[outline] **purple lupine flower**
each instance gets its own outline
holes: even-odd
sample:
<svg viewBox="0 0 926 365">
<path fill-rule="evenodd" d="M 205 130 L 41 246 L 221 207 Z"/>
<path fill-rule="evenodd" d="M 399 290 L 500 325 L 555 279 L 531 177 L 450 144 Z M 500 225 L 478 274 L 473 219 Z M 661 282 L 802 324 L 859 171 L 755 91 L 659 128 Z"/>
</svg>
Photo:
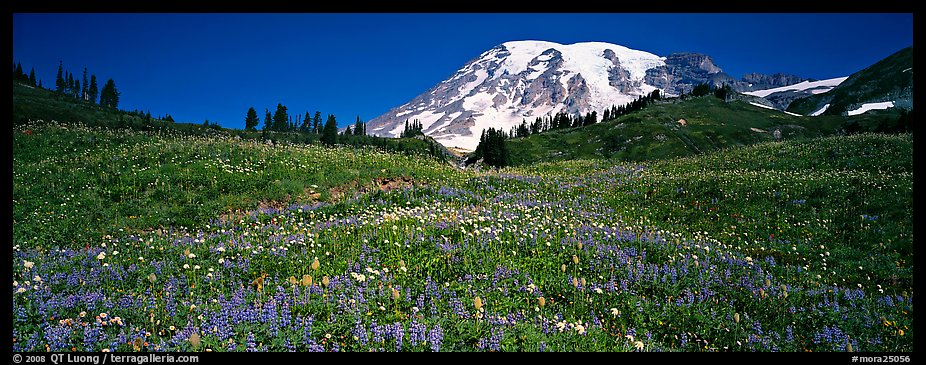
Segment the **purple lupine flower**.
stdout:
<svg viewBox="0 0 926 365">
<path fill-rule="evenodd" d="M 404 328 L 400 322 L 396 322 L 393 326 L 392 336 L 395 340 L 395 349 L 397 352 L 402 350 L 404 333 Z"/>
<path fill-rule="evenodd" d="M 490 350 L 495 351 L 500 351 L 501 348 L 500 345 L 501 340 L 504 336 L 504 332 L 502 328 L 492 329 L 492 333 L 488 345 Z"/>
<path fill-rule="evenodd" d="M 422 343 L 426 341 L 427 337 L 426 332 L 427 330 L 425 325 L 414 320 L 409 327 L 409 340 L 412 345 L 417 345 Z"/>
<path fill-rule="evenodd" d="M 442 329 L 438 323 L 428 332 L 428 341 L 431 347 L 431 350 L 435 352 L 439 352 L 440 346 L 442 343 L 443 337 L 443 333 Z"/>
<path fill-rule="evenodd" d="M 253 333 L 249 332 L 247 336 L 246 343 L 246 351 L 249 352 L 256 352 L 257 350 L 256 346 L 257 346 L 255 338 Z"/>
<path fill-rule="evenodd" d="M 362 323 L 359 316 L 355 322 L 355 326 L 352 328 L 351 333 L 355 340 L 358 341 L 361 345 L 366 346 L 368 342 L 367 335 L 366 327 Z"/>
</svg>

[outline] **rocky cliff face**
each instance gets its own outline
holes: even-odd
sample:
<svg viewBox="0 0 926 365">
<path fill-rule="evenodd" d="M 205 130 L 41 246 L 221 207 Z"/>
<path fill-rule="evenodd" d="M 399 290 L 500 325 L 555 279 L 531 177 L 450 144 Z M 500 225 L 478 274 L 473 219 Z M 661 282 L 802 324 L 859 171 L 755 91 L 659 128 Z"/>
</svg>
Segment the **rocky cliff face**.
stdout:
<svg viewBox="0 0 926 365">
<path fill-rule="evenodd" d="M 767 89 L 796 84 L 809 79 L 807 79 L 794 75 L 779 73 L 768 75 L 756 73 L 749 73 L 743 76 L 742 81 L 748 84 L 748 89 L 740 90 L 741 91 L 749 91 Z"/>
</svg>

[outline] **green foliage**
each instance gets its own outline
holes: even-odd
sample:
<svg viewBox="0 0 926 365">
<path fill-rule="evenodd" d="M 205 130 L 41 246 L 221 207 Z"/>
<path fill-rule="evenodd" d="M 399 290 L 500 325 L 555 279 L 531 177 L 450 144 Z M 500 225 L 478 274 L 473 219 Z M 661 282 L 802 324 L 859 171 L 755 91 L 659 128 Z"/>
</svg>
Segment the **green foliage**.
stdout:
<svg viewBox="0 0 926 365">
<path fill-rule="evenodd" d="M 259 119 L 256 110 L 252 107 L 250 107 L 247 112 L 245 123 L 245 130 L 255 130 L 260 120 Z"/>
<path fill-rule="evenodd" d="M 359 116 L 357 116 L 357 119 L 354 125 L 353 131 L 353 135 L 358 136 L 365 136 L 366 134 L 366 123 L 362 122 Z"/>
<path fill-rule="evenodd" d="M 118 106 L 120 96 L 120 92 L 116 88 L 114 81 L 110 78 L 106 82 L 103 87 L 100 91 L 100 105 L 106 107 L 116 109 Z"/>
<path fill-rule="evenodd" d="M 88 99 L 91 104 L 96 103 L 97 97 L 99 91 L 98 89 L 96 75 L 91 75 L 91 78 L 90 85 L 88 88 Z"/>
<path fill-rule="evenodd" d="M 713 92 L 713 89 L 711 85 L 706 83 L 702 83 L 695 86 L 690 93 L 690 95 L 694 97 L 698 97 L 705 96 Z"/>
<path fill-rule="evenodd" d="M 470 164 L 482 159 L 484 164 L 493 167 L 502 167 L 510 165 L 510 155 L 507 146 L 507 142 L 508 136 L 502 130 L 498 129 L 490 128 L 482 132 L 479 143 L 476 149 L 467 161 Z"/>
<path fill-rule="evenodd" d="M 408 120 L 405 121 L 405 125 L 403 131 L 400 136 L 400 138 L 411 138 L 419 135 L 423 136 L 423 127 L 419 120 L 416 119 L 410 124 Z"/>
<path fill-rule="evenodd" d="M 327 145 L 335 145 L 338 141 L 337 124 L 335 116 L 331 114 L 329 114 L 324 126 L 322 134 L 321 141 Z"/>
<path fill-rule="evenodd" d="M 289 131 L 287 108 L 280 103 L 278 104 L 272 118 L 272 122 L 270 130 L 280 132 Z"/>
</svg>

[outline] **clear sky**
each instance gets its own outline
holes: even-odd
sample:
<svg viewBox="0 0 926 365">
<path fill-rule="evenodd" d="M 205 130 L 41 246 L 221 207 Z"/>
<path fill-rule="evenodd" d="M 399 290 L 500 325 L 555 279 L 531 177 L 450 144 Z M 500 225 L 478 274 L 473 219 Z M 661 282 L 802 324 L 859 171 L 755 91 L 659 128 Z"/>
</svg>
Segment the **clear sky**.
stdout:
<svg viewBox="0 0 926 365">
<path fill-rule="evenodd" d="M 171 114 L 177 122 L 218 122 L 225 127 L 243 128 L 247 109 L 253 105 L 262 119 L 264 110 L 283 102 L 291 114 L 320 111 L 325 115 L 334 114 L 341 126 L 353 123 L 358 115 L 364 122 L 408 101 L 443 80 L 484 51 L 510 40 L 543 40 L 566 44 L 587 41 L 609 42 L 663 56 L 673 52 L 697 52 L 710 55 L 725 72 L 737 78 L 748 72 L 772 73 L 781 72 L 819 79 L 847 76 L 913 43 L 913 14 L 534 14 L 30 14 L 13 14 L 13 57 L 28 71 L 33 67 L 45 86 L 53 86 L 59 60 L 76 76 L 85 68 L 99 79 L 100 86 L 111 77 L 122 94 L 120 108 L 148 110 L 154 115 Z"/>
</svg>

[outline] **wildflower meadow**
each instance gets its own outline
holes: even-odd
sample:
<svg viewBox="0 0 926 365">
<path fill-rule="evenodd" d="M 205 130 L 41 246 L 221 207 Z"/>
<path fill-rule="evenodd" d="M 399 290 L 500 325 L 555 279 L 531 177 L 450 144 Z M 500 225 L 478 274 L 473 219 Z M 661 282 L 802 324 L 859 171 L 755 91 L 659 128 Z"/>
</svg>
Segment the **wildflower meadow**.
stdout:
<svg viewBox="0 0 926 365">
<path fill-rule="evenodd" d="M 692 157 L 635 163 L 606 160 L 572 160 L 485 171 L 458 169 L 433 157 L 385 152 L 376 149 L 259 143 L 220 135 L 191 137 L 167 132 L 117 131 L 36 121 L 13 129 L 12 341 L 14 351 L 364 351 L 737 351 L 892 352 L 913 350 L 913 136 L 868 134 L 765 143 Z"/>
</svg>

